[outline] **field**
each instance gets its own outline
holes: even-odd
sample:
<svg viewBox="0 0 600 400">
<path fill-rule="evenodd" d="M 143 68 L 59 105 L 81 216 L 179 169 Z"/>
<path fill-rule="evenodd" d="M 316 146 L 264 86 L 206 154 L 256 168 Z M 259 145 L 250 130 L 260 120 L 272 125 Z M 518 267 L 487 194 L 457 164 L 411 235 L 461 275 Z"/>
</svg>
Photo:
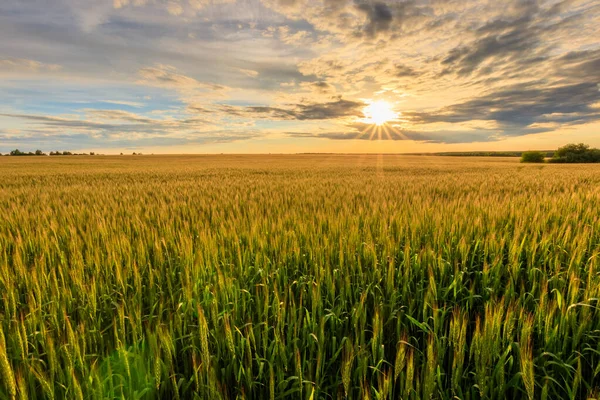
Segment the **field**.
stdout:
<svg viewBox="0 0 600 400">
<path fill-rule="evenodd" d="M 260 156 L 0 157 L 0 399 L 339 399 L 584 399 L 600 397 L 600 165 L 522 165 L 514 158 L 336 155 Z"/>
</svg>

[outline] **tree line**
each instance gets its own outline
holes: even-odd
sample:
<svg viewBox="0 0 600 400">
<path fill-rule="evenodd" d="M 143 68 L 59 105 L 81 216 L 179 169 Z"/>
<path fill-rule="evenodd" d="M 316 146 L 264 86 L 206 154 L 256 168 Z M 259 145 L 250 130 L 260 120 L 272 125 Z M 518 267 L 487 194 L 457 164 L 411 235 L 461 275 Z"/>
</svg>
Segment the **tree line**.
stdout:
<svg viewBox="0 0 600 400">
<path fill-rule="evenodd" d="M 583 143 L 576 144 L 572 143 L 564 146 L 555 151 L 551 158 L 546 160 L 547 153 L 539 151 L 529 151 L 522 153 L 521 162 L 528 163 L 542 163 L 546 162 L 553 163 L 600 163 L 600 149 L 592 148 L 588 145 Z"/>
<path fill-rule="evenodd" d="M 582 143 L 577 144 L 573 143 L 561 147 L 553 153 L 546 151 L 527 151 L 521 153 L 521 162 L 526 163 L 541 163 L 545 162 L 554 163 L 600 163 L 600 149 L 592 148 L 589 145 Z M 7 156 L 44 156 L 48 155 L 53 156 L 88 155 L 94 156 L 95 152 L 83 153 L 76 153 L 68 151 L 52 151 L 48 154 L 39 149 L 34 152 L 25 152 L 15 149 L 10 152 Z M 465 153 L 439 153 L 435 155 L 474 156 L 517 156 L 518 152 L 469 152 Z M 142 153 L 135 153 L 134 151 L 133 155 L 142 155 Z"/>
<path fill-rule="evenodd" d="M 48 154 L 39 149 L 34 152 L 28 152 L 20 151 L 19 149 L 15 149 L 4 155 L 7 156 L 48 156 L 46 155 L 53 156 L 60 156 L 83 155 L 89 155 L 93 156 L 97 154 L 94 152 L 84 153 L 86 152 L 79 153 L 67 151 L 50 151 Z M 132 155 L 144 155 L 140 152 L 133 152 Z M 0 157 L 4 154 L 0 153 Z M 121 152 L 120 155 L 124 155 Z"/>
<path fill-rule="evenodd" d="M 38 149 L 34 152 L 27 152 L 21 151 L 18 149 L 13 150 L 11 152 L 5 155 L 10 156 L 44 156 L 48 155 L 52 156 L 59 155 L 95 155 L 95 152 L 83 153 L 76 153 L 68 151 L 52 151 L 48 154 L 44 153 L 43 151 Z"/>
<path fill-rule="evenodd" d="M 464 152 L 446 152 L 424 153 L 410 153 L 410 155 L 426 155 L 445 156 L 468 157 L 521 157 L 524 152 L 522 151 L 466 151 Z M 544 153 L 547 157 L 553 157 L 554 151 L 552 150 L 548 150 L 544 151 L 540 151 L 540 153 Z"/>
</svg>

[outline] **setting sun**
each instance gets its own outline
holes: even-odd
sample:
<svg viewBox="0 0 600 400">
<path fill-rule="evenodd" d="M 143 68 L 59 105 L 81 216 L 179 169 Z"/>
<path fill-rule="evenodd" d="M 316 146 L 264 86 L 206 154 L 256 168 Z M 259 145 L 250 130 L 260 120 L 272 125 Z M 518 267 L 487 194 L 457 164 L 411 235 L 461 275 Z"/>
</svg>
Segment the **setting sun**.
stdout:
<svg viewBox="0 0 600 400">
<path fill-rule="evenodd" d="M 365 117 L 365 122 L 372 123 L 377 125 L 381 125 L 391 120 L 397 118 L 397 113 L 393 111 L 391 105 L 385 101 L 372 101 L 363 110 Z"/>
</svg>

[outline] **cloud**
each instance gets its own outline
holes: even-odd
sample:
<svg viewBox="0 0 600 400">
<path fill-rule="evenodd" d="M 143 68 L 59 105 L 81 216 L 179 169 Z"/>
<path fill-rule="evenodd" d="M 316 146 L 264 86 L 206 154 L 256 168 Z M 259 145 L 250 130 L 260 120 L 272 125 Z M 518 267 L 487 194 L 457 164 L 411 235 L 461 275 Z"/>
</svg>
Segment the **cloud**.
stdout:
<svg viewBox="0 0 600 400">
<path fill-rule="evenodd" d="M 137 72 L 141 78 L 138 82 L 139 84 L 182 89 L 200 89 L 216 91 L 223 90 L 226 88 L 220 85 L 209 83 L 200 82 L 193 78 L 178 73 L 176 68 L 172 66 L 159 64 L 153 67 L 148 67 L 142 68 Z"/>
<path fill-rule="evenodd" d="M 131 101 L 115 100 L 103 100 L 100 102 L 105 103 L 117 105 L 122 105 L 137 108 L 143 107 L 144 105 L 143 103 Z"/>
<path fill-rule="evenodd" d="M 368 21 L 364 28 L 365 33 L 370 36 L 374 36 L 380 32 L 389 30 L 393 19 L 392 10 L 384 3 L 375 3 L 373 4 L 367 3 L 357 5 L 358 9 L 366 13 Z"/>
<path fill-rule="evenodd" d="M 300 30 L 294 31 L 291 27 L 287 25 L 277 27 L 271 26 L 266 29 L 262 34 L 267 37 L 277 37 L 283 44 L 298 46 L 302 45 L 306 45 L 310 43 L 312 34 L 305 30 Z"/>
<path fill-rule="evenodd" d="M 214 6 L 216 6 L 224 4 L 232 4 L 236 2 L 236 0 L 189 0 L 189 4 L 195 9 L 197 10 L 201 10 L 207 7 Z"/>
<path fill-rule="evenodd" d="M 540 42 L 538 29 L 528 29 L 524 22 L 517 20 L 512 23 L 501 28 L 495 28 L 490 32 L 467 45 L 462 45 L 451 50 L 441 63 L 445 68 L 444 73 L 455 72 L 459 75 L 466 75 L 470 74 L 487 61 L 500 59 L 501 63 L 513 61 L 523 62 L 546 52 L 534 52 Z M 486 32 L 488 26 L 481 27 L 480 32 Z M 544 60 L 543 56 L 537 60 Z"/>
<path fill-rule="evenodd" d="M 113 0 L 113 8 L 118 9 L 129 6 L 137 6 L 137 7 L 146 5 L 148 1 L 149 0 Z"/>
<path fill-rule="evenodd" d="M 579 8 L 575 6 L 576 1 L 567 0 L 543 5 L 534 0 L 509 2 L 507 13 L 483 21 L 481 25 L 472 28 L 467 31 L 473 39 L 451 49 L 441 61 L 443 68 L 442 74 L 455 73 L 460 76 L 468 76 L 476 72 L 488 74 L 507 66 L 517 66 L 528 72 L 536 64 L 551 62 L 552 55 L 556 53 L 569 37 L 577 33 L 590 17 L 587 8 Z M 559 14 L 559 9 L 570 7 L 569 13 Z"/>
<path fill-rule="evenodd" d="M 48 64 L 33 60 L 29 59 L 17 58 L 13 58 L 10 57 L 6 58 L 0 58 L 0 72 L 4 71 L 7 72 L 55 72 L 61 70 L 61 66 L 57 64 Z"/>
<path fill-rule="evenodd" d="M 338 76 L 344 72 L 347 71 L 350 66 L 344 61 L 338 58 L 325 56 L 299 63 L 299 71 L 306 75 L 314 75 L 320 77 L 331 77 Z"/>
<path fill-rule="evenodd" d="M 296 105 L 294 113 L 295 117 L 300 120 L 309 119 L 331 119 L 343 117 L 349 117 L 362 116 L 362 108 L 366 107 L 363 102 L 339 99 L 338 100 L 326 103 L 302 104 Z"/>
<path fill-rule="evenodd" d="M 221 105 L 220 111 L 234 117 L 285 120 L 324 120 L 363 116 L 362 109 L 366 105 L 362 102 L 346 100 L 339 98 L 338 100 L 322 103 L 315 103 L 287 105 L 283 107 L 259 106 L 236 107 L 228 105 Z"/>
<path fill-rule="evenodd" d="M 405 112 L 403 116 L 407 118 L 414 124 L 423 124 L 443 122 L 450 123 L 459 123 L 473 120 L 496 121 L 503 126 L 506 134 L 519 135 L 531 133 L 528 128 L 534 124 L 541 124 L 549 122 L 560 122 L 564 124 L 581 124 L 600 118 L 600 113 L 591 106 L 600 100 L 600 92 L 595 82 L 583 82 L 571 84 L 546 86 L 541 87 L 532 83 L 528 85 L 517 85 L 497 90 L 464 102 L 451 105 L 438 110 L 427 112 Z"/>
<path fill-rule="evenodd" d="M 254 70 L 239 68 L 238 70 L 243 74 L 250 77 L 254 78 L 258 76 L 259 74 L 259 72 Z"/>
<path fill-rule="evenodd" d="M 210 119 L 193 117 L 187 118 L 168 118 L 158 119 L 119 110 L 109 110 L 87 109 L 82 117 L 78 118 L 72 117 L 1 113 L 0 116 L 22 120 L 28 124 L 18 131 L 18 138 L 28 140 L 37 139 L 49 142 L 70 139 L 83 143 L 88 143 L 92 142 L 110 147 L 117 147 L 126 145 L 156 145 L 161 143 L 168 145 L 187 143 L 212 143 L 245 140 L 259 136 L 257 129 L 229 127 L 224 129 Z M 9 138 L 15 140 L 14 132 Z M 69 146 L 73 147 L 73 143 L 69 140 Z M 8 134 L 4 134 L 8 140 Z"/>
<path fill-rule="evenodd" d="M 400 64 L 396 64 L 393 69 L 392 74 L 396 77 L 414 77 L 419 75 L 419 73 L 412 67 L 406 65 Z"/>
<path fill-rule="evenodd" d="M 168 13 L 174 16 L 178 16 L 182 14 L 183 14 L 183 7 L 178 2 L 174 1 L 169 1 L 167 5 L 167 7 Z"/>
<path fill-rule="evenodd" d="M 553 75 L 560 79 L 575 82 L 596 82 L 600 83 L 600 49 L 592 50 L 575 51 L 569 52 L 553 60 L 553 64 L 554 68 Z"/>
<path fill-rule="evenodd" d="M 325 81 L 318 81 L 314 82 L 302 82 L 300 86 L 303 88 L 305 88 L 318 95 L 330 95 L 335 92 L 335 87 Z"/>
<path fill-rule="evenodd" d="M 150 118 L 141 116 L 137 114 L 125 111 L 119 110 L 109 110 L 89 109 L 84 110 L 86 114 L 95 118 L 106 120 L 112 120 L 129 122 L 143 124 L 161 123 L 163 121 L 159 121 Z"/>
</svg>

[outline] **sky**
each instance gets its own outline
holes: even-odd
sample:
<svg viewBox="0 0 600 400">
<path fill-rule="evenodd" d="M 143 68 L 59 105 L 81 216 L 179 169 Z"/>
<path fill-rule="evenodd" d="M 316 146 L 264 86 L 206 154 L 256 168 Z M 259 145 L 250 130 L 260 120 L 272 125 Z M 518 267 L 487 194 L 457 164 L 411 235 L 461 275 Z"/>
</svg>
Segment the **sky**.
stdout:
<svg viewBox="0 0 600 400">
<path fill-rule="evenodd" d="M 596 0 L 397 0 L 377 1 L 355 0 L 1 0 L 0 5 L 0 125 L 0 151 L 64 150 L 115 153 L 209 153 L 404 152 L 553 149 L 570 142 L 584 142 L 600 148 L 600 2 Z M 376 125 L 373 112 L 386 116 Z"/>
</svg>

